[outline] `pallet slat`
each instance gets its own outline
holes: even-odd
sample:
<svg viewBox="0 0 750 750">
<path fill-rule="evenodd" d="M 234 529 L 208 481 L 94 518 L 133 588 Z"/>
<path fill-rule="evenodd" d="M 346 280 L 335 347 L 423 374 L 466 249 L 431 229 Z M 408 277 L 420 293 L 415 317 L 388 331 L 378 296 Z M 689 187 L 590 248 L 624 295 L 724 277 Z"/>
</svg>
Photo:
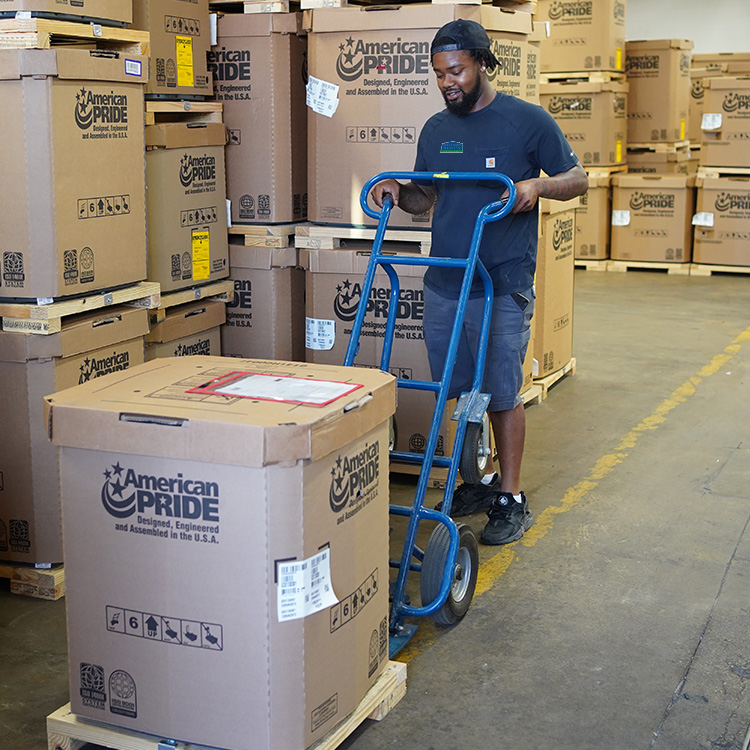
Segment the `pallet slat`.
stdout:
<svg viewBox="0 0 750 750">
<path fill-rule="evenodd" d="M 690 147 L 690 141 L 686 139 L 681 141 L 669 142 L 644 142 L 628 143 L 627 147 L 628 151 L 646 151 L 658 153 L 676 153 L 682 150 L 688 150 Z"/>
<path fill-rule="evenodd" d="M 295 236 L 295 247 L 313 249 L 334 249 L 340 247 L 342 240 L 361 240 L 370 241 L 374 240 L 376 231 L 374 228 L 358 227 L 339 227 L 320 225 L 305 224 L 298 226 Z M 429 254 L 429 249 L 431 245 L 431 234 L 430 230 L 405 229 L 387 229 L 384 235 L 384 242 L 418 243 L 421 254 Z"/>
<path fill-rule="evenodd" d="M 608 270 L 609 260 L 604 259 L 596 260 L 590 259 L 574 258 L 574 266 L 577 268 L 581 268 L 594 271 L 605 272 Z"/>
<path fill-rule="evenodd" d="M 13 331 L 46 335 L 61 331 L 61 321 L 63 317 L 99 309 L 117 304 L 134 303 L 138 306 L 150 308 L 158 307 L 160 302 L 160 286 L 158 282 L 140 282 L 132 286 L 98 292 L 94 294 L 43 304 L 0 302 L 0 313 L 3 331 Z"/>
<path fill-rule="evenodd" d="M 160 750 L 164 747 L 171 747 L 177 750 L 217 750 L 203 745 L 179 743 L 174 744 L 156 736 L 112 726 L 80 718 L 71 713 L 69 703 L 47 717 L 48 750 L 80 750 L 88 743 L 104 746 L 113 750 Z M 311 746 L 308 750 L 332 750 L 337 747 L 367 718 L 381 721 L 406 693 L 406 664 L 390 661 L 354 712 L 338 725 L 323 739 Z"/>
<path fill-rule="evenodd" d="M 145 125 L 151 125 L 166 122 L 200 122 L 223 123 L 223 103 L 216 101 L 184 100 L 146 100 L 145 105 Z"/>
<path fill-rule="evenodd" d="M 690 263 L 655 262 L 649 261 L 610 260 L 607 269 L 610 272 L 626 272 L 632 270 L 654 270 L 665 271 L 670 275 L 690 275 Z"/>
<path fill-rule="evenodd" d="M 543 394 L 542 398 L 546 399 L 549 391 L 554 385 L 567 376 L 571 376 L 575 374 L 577 365 L 575 356 L 560 369 L 548 375 L 537 378 L 534 378 L 534 383 L 542 388 Z"/>
<path fill-rule="evenodd" d="M 230 235 L 242 237 L 244 246 L 251 247 L 284 248 L 293 247 L 295 234 L 299 223 L 291 223 L 279 225 L 233 225 L 228 231 Z"/>
<path fill-rule="evenodd" d="M 690 264 L 690 276 L 711 276 L 714 274 L 725 273 L 741 275 L 750 275 L 750 266 L 732 266 L 722 265 L 700 264 Z"/>
</svg>

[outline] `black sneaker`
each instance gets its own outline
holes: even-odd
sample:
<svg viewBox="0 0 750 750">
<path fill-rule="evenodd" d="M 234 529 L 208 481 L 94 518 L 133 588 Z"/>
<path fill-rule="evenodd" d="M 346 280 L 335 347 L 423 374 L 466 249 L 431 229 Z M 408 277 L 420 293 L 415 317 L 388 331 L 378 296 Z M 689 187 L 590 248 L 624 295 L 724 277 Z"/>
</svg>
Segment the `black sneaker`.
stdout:
<svg viewBox="0 0 750 750">
<path fill-rule="evenodd" d="M 453 494 L 450 516 L 455 518 L 472 514 L 478 511 L 487 509 L 498 492 L 500 484 L 500 476 L 496 473 L 494 479 L 488 484 L 481 483 L 474 485 L 463 483 L 457 487 Z M 435 510 L 441 511 L 442 507 L 442 501 L 435 506 Z"/>
<path fill-rule="evenodd" d="M 530 528 L 533 522 L 533 517 L 524 494 L 521 492 L 522 503 L 517 502 L 511 493 L 502 492 L 496 494 L 487 513 L 489 520 L 481 535 L 481 542 L 490 545 L 500 545 L 509 543 L 520 539 L 526 530 Z"/>
</svg>

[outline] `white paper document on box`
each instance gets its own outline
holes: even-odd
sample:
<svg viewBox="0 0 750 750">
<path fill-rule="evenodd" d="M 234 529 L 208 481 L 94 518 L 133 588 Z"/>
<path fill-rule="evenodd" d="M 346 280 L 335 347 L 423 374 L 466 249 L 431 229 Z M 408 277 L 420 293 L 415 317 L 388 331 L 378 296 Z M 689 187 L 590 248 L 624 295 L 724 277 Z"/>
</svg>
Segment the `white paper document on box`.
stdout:
<svg viewBox="0 0 750 750">
<path fill-rule="evenodd" d="M 278 563 L 278 601 L 277 614 L 279 622 L 302 618 L 338 603 L 338 599 L 333 590 L 330 571 L 330 549 L 327 548 L 307 560 Z"/>
</svg>

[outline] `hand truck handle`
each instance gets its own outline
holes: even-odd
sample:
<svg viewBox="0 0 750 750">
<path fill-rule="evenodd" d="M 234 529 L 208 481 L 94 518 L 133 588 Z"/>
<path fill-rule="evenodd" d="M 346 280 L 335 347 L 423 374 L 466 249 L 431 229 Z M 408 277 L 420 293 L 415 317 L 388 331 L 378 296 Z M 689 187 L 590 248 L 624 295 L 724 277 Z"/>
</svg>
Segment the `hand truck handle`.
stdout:
<svg viewBox="0 0 750 750">
<path fill-rule="evenodd" d="M 483 213 L 487 222 L 495 221 L 507 215 L 515 204 L 516 190 L 514 182 L 507 176 L 501 173 L 493 172 L 442 172 L 438 173 L 428 172 L 383 172 L 372 177 L 365 183 L 360 194 L 360 204 L 363 211 L 370 217 L 377 220 L 381 218 L 381 211 L 377 211 L 368 205 L 368 197 L 371 190 L 374 185 L 386 179 L 403 180 L 433 181 L 438 180 L 488 181 L 494 180 L 508 188 L 509 194 L 506 199 L 494 202 L 485 206 Z M 392 206 L 384 207 L 389 211 Z"/>
</svg>

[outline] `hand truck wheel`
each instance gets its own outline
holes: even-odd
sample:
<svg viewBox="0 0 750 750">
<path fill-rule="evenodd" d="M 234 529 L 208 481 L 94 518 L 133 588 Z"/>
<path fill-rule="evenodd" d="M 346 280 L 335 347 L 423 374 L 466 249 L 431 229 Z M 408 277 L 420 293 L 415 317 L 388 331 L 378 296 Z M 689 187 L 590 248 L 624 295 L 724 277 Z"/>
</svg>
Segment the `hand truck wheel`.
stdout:
<svg viewBox="0 0 750 750">
<path fill-rule="evenodd" d="M 459 464 L 459 471 L 464 482 L 471 485 L 479 483 L 485 475 L 491 452 L 491 443 L 490 439 L 491 429 L 489 415 L 485 412 L 481 423 L 471 422 L 467 424 Z"/>
<path fill-rule="evenodd" d="M 430 616 L 439 625 L 452 626 L 461 621 L 468 610 L 475 590 L 479 564 L 477 539 L 470 526 L 461 523 L 457 525 L 459 536 L 459 547 L 453 573 L 453 582 L 445 604 Z M 422 606 L 426 606 L 438 596 L 446 566 L 450 540 L 448 528 L 440 523 L 432 533 L 425 549 L 420 581 Z"/>
</svg>

